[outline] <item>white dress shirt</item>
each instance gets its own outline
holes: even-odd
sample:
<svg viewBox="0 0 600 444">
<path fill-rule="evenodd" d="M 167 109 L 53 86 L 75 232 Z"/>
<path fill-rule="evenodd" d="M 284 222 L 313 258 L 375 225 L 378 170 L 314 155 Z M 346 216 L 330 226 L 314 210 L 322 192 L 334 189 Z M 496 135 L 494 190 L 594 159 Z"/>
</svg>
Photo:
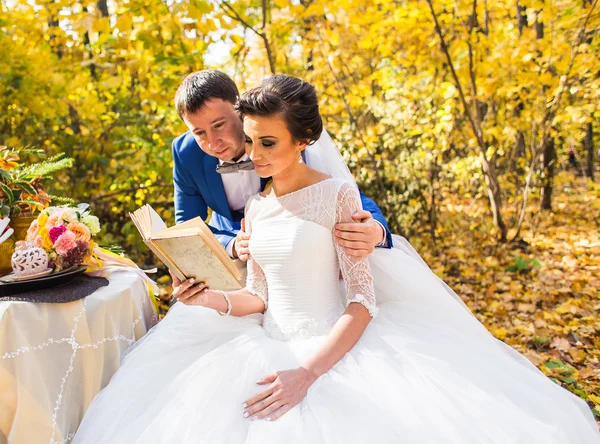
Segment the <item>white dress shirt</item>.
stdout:
<svg viewBox="0 0 600 444">
<path fill-rule="evenodd" d="M 229 207 L 233 211 L 237 211 L 244 210 L 246 203 L 250 197 L 260 192 L 260 178 L 254 170 L 239 170 L 237 171 L 221 175 Z M 226 245 L 226 250 L 231 257 L 233 257 L 233 240 Z M 248 160 L 249 158 L 245 153 L 237 162 Z M 223 161 L 219 160 L 219 164 L 223 164 Z"/>
</svg>

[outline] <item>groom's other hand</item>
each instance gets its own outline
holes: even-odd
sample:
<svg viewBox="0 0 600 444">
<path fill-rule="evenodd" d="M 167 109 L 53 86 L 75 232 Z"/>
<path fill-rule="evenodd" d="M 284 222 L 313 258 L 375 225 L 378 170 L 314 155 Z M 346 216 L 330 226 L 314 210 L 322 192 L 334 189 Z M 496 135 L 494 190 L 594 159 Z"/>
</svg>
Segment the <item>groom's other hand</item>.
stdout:
<svg viewBox="0 0 600 444">
<path fill-rule="evenodd" d="M 250 256 L 249 245 L 250 234 L 247 234 L 245 230 L 245 219 L 241 219 L 241 228 L 237 235 L 236 239 L 234 240 L 234 244 L 233 248 L 234 258 L 237 258 L 244 262 L 248 260 Z"/>
<path fill-rule="evenodd" d="M 208 289 L 203 282 L 197 282 L 193 279 L 188 279 L 182 282 L 169 270 L 171 276 L 173 281 L 173 291 L 172 296 L 179 302 L 189 305 L 195 305 L 194 300 L 208 290 Z"/>
<path fill-rule="evenodd" d="M 336 224 L 334 234 L 339 245 L 343 247 L 347 254 L 358 257 L 363 257 L 372 253 L 375 247 L 381 244 L 385 238 L 386 233 L 382 225 L 373 219 L 371 213 L 367 211 L 362 210 L 352 215 L 352 219 L 358 223 L 344 223 Z"/>
</svg>

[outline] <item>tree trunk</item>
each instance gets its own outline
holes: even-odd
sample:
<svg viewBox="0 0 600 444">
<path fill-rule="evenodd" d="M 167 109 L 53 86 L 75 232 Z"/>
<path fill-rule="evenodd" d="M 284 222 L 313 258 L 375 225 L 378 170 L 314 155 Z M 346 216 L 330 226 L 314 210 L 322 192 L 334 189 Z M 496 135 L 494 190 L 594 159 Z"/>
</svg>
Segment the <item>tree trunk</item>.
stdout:
<svg viewBox="0 0 600 444">
<path fill-rule="evenodd" d="M 541 210 L 552 210 L 552 198 L 556 160 L 556 152 L 555 143 L 553 139 L 549 137 L 543 147 L 542 162 L 542 169 L 541 173 L 543 178 L 541 193 Z M 538 18 L 542 10 L 537 12 L 535 27 L 537 39 L 544 39 L 544 23 Z M 545 86 L 542 91 L 545 93 L 547 88 Z"/>
<path fill-rule="evenodd" d="M 482 165 L 482 169 L 484 174 L 494 224 L 498 228 L 501 242 L 507 241 L 507 229 L 502 216 L 502 197 L 501 189 L 493 163 L 488 160 L 487 155 L 488 144 L 486 143 L 481 122 L 479 115 L 480 108 L 475 104 L 475 113 L 471 113 L 472 106 L 467 102 L 462 84 L 455 69 L 444 34 L 442 30 L 433 6 L 432 0 L 426 0 L 430 10 L 434 24 L 436 33 L 440 41 L 441 49 L 445 56 L 456 87 L 463 105 L 464 113 L 469 122 L 479 147 Z M 471 84 L 473 96 L 473 102 L 477 103 L 476 100 L 477 94 L 472 63 L 472 57 L 470 57 L 470 63 Z M 476 17 L 470 17 L 469 23 L 475 23 Z M 472 55 L 471 47 L 470 50 L 470 55 Z"/>
<path fill-rule="evenodd" d="M 57 29 L 59 29 L 59 19 L 54 17 L 50 11 L 49 12 L 48 24 L 49 30 L 49 43 L 51 47 L 56 53 L 59 60 L 62 59 L 63 54 L 62 49 L 59 42 L 57 42 Z"/>
<path fill-rule="evenodd" d="M 102 17 L 108 17 L 109 15 L 107 3 L 107 0 L 98 0 L 97 4 L 97 8 L 100 10 Z"/>
<path fill-rule="evenodd" d="M 500 242 L 506 242 L 507 238 L 507 228 L 502 217 L 502 210 L 501 189 L 493 163 L 490 163 L 483 152 L 481 155 L 482 168 L 484 175 L 488 193 L 488 196 L 492 212 L 494 225 L 499 229 L 500 238 Z"/>
<path fill-rule="evenodd" d="M 509 160 L 510 169 L 513 173 L 515 185 L 515 193 L 520 189 L 520 178 L 524 171 L 520 163 L 520 159 L 525 159 L 525 136 L 523 132 L 519 130 L 515 138 L 514 153 L 514 157 Z M 517 0 L 516 5 L 517 12 L 516 15 L 517 23 L 519 30 L 519 35 L 522 36 L 523 30 L 527 25 L 527 19 L 523 8 Z M 524 103 L 520 102 L 513 110 L 513 115 L 515 118 L 519 118 L 524 107 Z"/>
<path fill-rule="evenodd" d="M 541 210 L 552 210 L 552 199 L 554 176 L 556 161 L 556 152 L 554 139 L 549 138 L 544 147 L 544 151 L 542 157 L 543 183 L 541 191 Z"/>
<path fill-rule="evenodd" d="M 524 172 L 521 162 L 521 159 L 525 159 L 525 138 L 523 132 L 519 131 L 516 136 L 515 139 L 513 151 L 511 153 L 512 157 L 509 161 L 509 169 L 512 173 L 515 186 L 515 193 L 517 193 L 521 186 L 520 179 Z"/>
<path fill-rule="evenodd" d="M 432 239 L 434 246 L 437 245 L 437 238 L 436 234 L 438 223 L 437 212 L 436 193 L 436 189 L 435 185 L 439 177 L 439 174 L 441 170 L 437 163 L 435 159 L 433 163 L 430 167 L 429 174 L 429 189 L 431 196 L 431 202 L 429 210 L 429 221 L 430 231 Z"/>
<path fill-rule="evenodd" d="M 586 133 L 585 144 L 587 155 L 587 159 L 586 176 L 594 182 L 594 170 L 595 166 L 594 159 L 593 131 L 592 122 L 587 123 Z"/>
<path fill-rule="evenodd" d="M 527 26 L 527 21 L 526 17 L 523 12 L 524 12 L 523 8 L 522 7 L 518 1 L 516 2 L 517 14 L 517 22 L 519 30 L 519 35 L 522 36 L 523 30 L 523 28 Z"/>
</svg>

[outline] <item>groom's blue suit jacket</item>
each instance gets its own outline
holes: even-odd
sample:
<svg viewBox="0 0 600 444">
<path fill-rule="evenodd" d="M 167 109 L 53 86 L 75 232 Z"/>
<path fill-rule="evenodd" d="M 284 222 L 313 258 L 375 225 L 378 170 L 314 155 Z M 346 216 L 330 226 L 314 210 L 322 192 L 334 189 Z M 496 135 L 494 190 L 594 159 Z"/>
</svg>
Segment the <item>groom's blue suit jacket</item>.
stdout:
<svg viewBox="0 0 600 444">
<path fill-rule="evenodd" d="M 173 169 L 174 185 L 175 212 L 176 222 L 180 223 L 199 216 L 206 221 L 209 207 L 213 212 L 208 225 L 224 247 L 236 236 L 240 228 L 240 222 L 244 216 L 242 211 L 232 211 L 229 206 L 220 174 L 216 172 L 218 159 L 205 153 L 200 149 L 191 132 L 188 131 L 174 140 L 172 146 L 174 165 Z M 382 224 L 386 231 L 386 247 L 391 247 L 392 242 L 387 223 L 376 203 L 361 192 L 362 208 L 370 212 L 376 220 Z M 261 179 L 261 191 L 265 186 L 269 179 Z"/>
</svg>

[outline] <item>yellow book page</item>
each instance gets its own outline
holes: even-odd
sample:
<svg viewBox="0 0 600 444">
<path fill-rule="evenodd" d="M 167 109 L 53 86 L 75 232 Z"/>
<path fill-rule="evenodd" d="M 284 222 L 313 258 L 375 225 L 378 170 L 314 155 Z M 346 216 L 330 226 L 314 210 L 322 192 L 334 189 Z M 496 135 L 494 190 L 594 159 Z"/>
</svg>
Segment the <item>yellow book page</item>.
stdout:
<svg viewBox="0 0 600 444">
<path fill-rule="evenodd" d="M 197 233 L 202 237 L 205 242 L 228 270 L 234 276 L 239 280 L 242 278 L 238 268 L 210 229 L 200 217 L 196 217 L 180 224 L 171 227 L 153 236 L 153 239 L 189 235 Z"/>
<path fill-rule="evenodd" d="M 228 269 L 214 253 L 199 235 L 191 235 L 193 236 L 173 237 L 166 237 L 158 239 L 153 239 L 153 243 L 159 247 L 161 251 L 173 261 L 187 278 L 194 278 L 198 281 L 204 281 L 211 289 L 220 290 L 233 290 L 242 288 L 239 281 Z"/>
</svg>

